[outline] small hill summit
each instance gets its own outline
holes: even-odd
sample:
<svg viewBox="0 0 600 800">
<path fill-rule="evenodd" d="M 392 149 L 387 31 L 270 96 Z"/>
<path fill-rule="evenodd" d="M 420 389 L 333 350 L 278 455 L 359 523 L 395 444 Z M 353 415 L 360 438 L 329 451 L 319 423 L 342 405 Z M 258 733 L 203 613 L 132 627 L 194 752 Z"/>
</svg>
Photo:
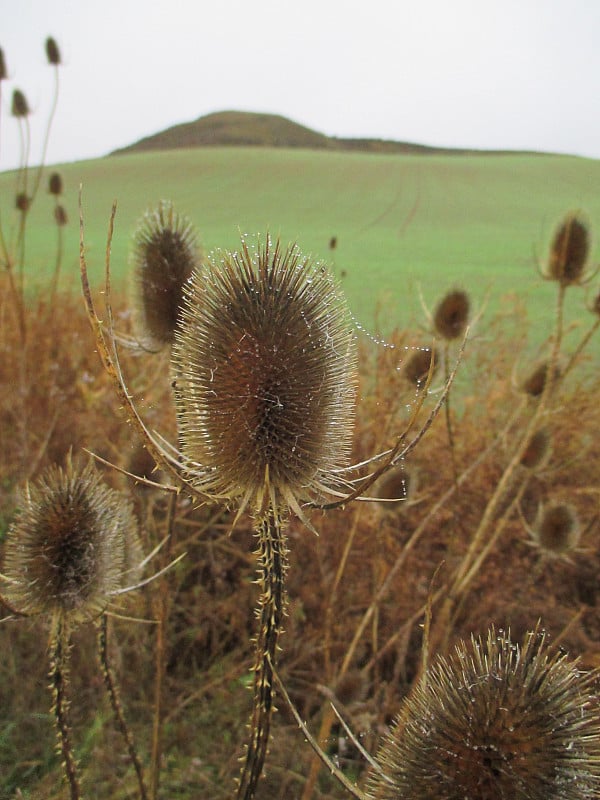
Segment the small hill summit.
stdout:
<svg viewBox="0 0 600 800">
<path fill-rule="evenodd" d="M 273 114 L 236 111 L 223 111 L 209 114 L 191 122 L 176 125 L 123 148 L 114 151 L 110 155 L 126 154 L 159 150 L 213 146 L 251 146 L 338 150 L 389 153 L 409 153 L 466 154 L 479 151 L 432 147 L 411 143 L 378 139 L 342 138 L 330 137 L 299 124 L 285 117 Z"/>
</svg>

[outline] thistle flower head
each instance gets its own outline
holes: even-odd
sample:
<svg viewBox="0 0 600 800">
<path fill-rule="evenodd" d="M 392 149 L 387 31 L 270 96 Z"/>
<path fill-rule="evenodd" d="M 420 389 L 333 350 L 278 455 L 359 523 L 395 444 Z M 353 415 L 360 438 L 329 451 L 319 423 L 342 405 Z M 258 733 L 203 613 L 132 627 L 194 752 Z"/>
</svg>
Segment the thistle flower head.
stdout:
<svg viewBox="0 0 600 800">
<path fill-rule="evenodd" d="M 29 105 L 23 92 L 18 89 L 14 89 L 12 97 L 12 115 L 16 117 L 27 117 L 30 113 Z"/>
<path fill-rule="evenodd" d="M 134 268 L 134 302 L 136 331 L 142 345 L 153 351 L 173 343 L 174 332 L 181 306 L 183 286 L 199 262 L 199 255 L 196 232 L 190 220 L 176 212 L 171 202 L 160 202 L 156 209 L 148 212 L 139 223 L 135 234 L 132 259 Z"/>
<path fill-rule="evenodd" d="M 36 483 L 27 486 L 23 494 L 20 510 L 6 537 L 4 575 L 8 579 L 7 598 L 13 607 L 27 615 L 39 614 L 64 615 L 75 622 L 93 619 L 103 611 L 113 593 L 122 587 L 125 564 L 125 550 L 128 537 L 137 538 L 137 527 L 131 506 L 121 495 L 104 484 L 91 463 L 82 470 L 75 469 L 69 459 L 65 468 L 54 466 L 49 468 Z"/>
<path fill-rule="evenodd" d="M 596 674 L 583 675 L 566 655 L 548 652 L 542 632 L 528 633 L 522 646 L 513 644 L 507 635 L 490 631 L 486 641 L 476 639 L 458 645 L 452 657 L 439 657 L 407 699 L 377 758 L 384 775 L 372 770 L 368 780 L 367 797 L 382 800 L 466 800 L 590 800 L 600 792 L 600 721 L 593 684 Z"/>
<path fill-rule="evenodd" d="M 46 39 L 45 46 L 46 54 L 49 65 L 61 65 L 61 60 L 60 51 L 55 39 L 53 37 L 49 37 Z"/>
<path fill-rule="evenodd" d="M 564 503 L 554 503 L 540 509 L 532 534 L 534 542 L 539 548 L 543 555 L 552 558 L 568 557 L 578 545 L 581 529 L 576 511 L 571 505 Z"/>
<path fill-rule="evenodd" d="M 546 272 L 546 277 L 551 280 L 556 280 L 564 286 L 579 284 L 583 280 L 590 248 L 590 237 L 588 225 L 579 212 L 569 212 L 557 228 L 551 245 Z"/>
<path fill-rule="evenodd" d="M 465 291 L 456 289 L 447 293 L 438 305 L 435 311 L 433 320 L 435 329 L 439 336 L 448 341 L 456 339 L 462 336 L 465 332 L 468 322 L 470 310 L 470 302 L 468 294 Z"/>
<path fill-rule="evenodd" d="M 326 267 L 301 254 L 295 245 L 284 251 L 268 239 L 251 247 L 244 241 L 240 251 L 213 255 L 206 269 L 195 271 L 185 290 L 184 304 L 173 350 L 176 401 L 182 456 L 190 481 L 214 496 L 260 509 L 267 498 L 274 505 L 288 507 L 321 493 L 332 472 L 345 464 L 350 448 L 354 416 L 356 369 L 356 342 L 346 305 Z"/>
</svg>

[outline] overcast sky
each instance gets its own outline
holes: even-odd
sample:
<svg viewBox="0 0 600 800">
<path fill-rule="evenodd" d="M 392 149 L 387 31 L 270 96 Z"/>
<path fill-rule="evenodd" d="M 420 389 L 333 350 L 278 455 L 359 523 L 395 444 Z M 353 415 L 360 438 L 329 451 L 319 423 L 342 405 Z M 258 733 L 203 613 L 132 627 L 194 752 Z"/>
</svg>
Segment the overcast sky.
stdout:
<svg viewBox="0 0 600 800">
<path fill-rule="evenodd" d="M 278 113 L 329 135 L 388 138 L 445 146 L 544 150 L 600 158 L 600 0 L 293 0 L 93 0 L 0 0 L 0 39 L 10 80 L 2 83 L 0 169 L 12 168 L 18 160 L 18 128 L 10 113 L 12 89 L 23 89 L 32 109 L 33 161 L 39 160 L 53 89 L 53 73 L 46 64 L 43 41 L 51 34 L 60 46 L 65 65 L 60 68 L 60 98 L 49 148 L 49 163 L 96 157 L 165 128 L 218 110 L 233 109 Z"/>
</svg>

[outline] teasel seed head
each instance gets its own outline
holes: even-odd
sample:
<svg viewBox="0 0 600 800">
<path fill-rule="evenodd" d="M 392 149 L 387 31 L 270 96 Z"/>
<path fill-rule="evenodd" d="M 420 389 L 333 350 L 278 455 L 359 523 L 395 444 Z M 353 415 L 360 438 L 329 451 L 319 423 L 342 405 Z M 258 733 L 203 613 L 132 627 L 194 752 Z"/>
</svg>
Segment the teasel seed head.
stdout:
<svg viewBox="0 0 600 800">
<path fill-rule="evenodd" d="M 434 314 L 434 326 L 436 331 L 440 337 L 448 341 L 459 338 L 464 335 L 468 322 L 470 310 L 470 302 L 468 294 L 465 291 L 456 289 L 447 293 L 438 305 Z"/>
<path fill-rule="evenodd" d="M 269 501 L 274 508 L 296 508 L 299 502 L 322 495 L 323 486 L 336 482 L 335 471 L 347 463 L 353 431 L 357 364 L 356 337 L 343 296 L 325 266 L 302 254 L 294 244 L 284 251 L 268 238 L 251 246 L 243 239 L 240 251 L 214 254 L 205 269 L 195 271 L 185 290 L 185 298 L 172 355 L 181 454 L 191 482 L 217 497 L 259 510 Z"/>
<path fill-rule="evenodd" d="M 546 278 L 556 280 L 564 286 L 579 284 L 583 280 L 590 248 L 590 237 L 588 224 L 579 212 L 569 212 L 556 230 L 551 246 L 546 271 Z"/>
<path fill-rule="evenodd" d="M 30 113 L 29 105 L 23 92 L 18 89 L 14 89 L 12 97 L 12 115 L 16 117 L 27 117 Z"/>
<path fill-rule="evenodd" d="M 48 189 L 49 193 L 56 196 L 60 196 L 63 191 L 63 182 L 61 174 L 57 172 L 52 172 L 49 178 Z"/>
<path fill-rule="evenodd" d="M 49 65 L 60 65 L 61 63 L 60 51 L 58 45 L 53 37 L 47 37 L 45 44 L 45 48 L 48 61 Z"/>
<path fill-rule="evenodd" d="M 31 205 L 31 198 L 27 194 L 23 192 L 19 192 L 16 196 L 15 201 L 15 208 L 22 212 L 27 212 Z"/>
<path fill-rule="evenodd" d="M 380 479 L 376 485 L 376 496 L 383 501 L 381 504 L 383 508 L 393 508 L 395 509 L 413 498 L 417 492 L 418 480 L 417 471 L 413 468 L 406 465 L 398 465 L 390 470 Z M 396 498 L 396 502 L 390 501 Z"/>
<path fill-rule="evenodd" d="M 426 382 L 430 371 L 432 358 L 433 358 L 433 375 L 437 371 L 439 364 L 439 354 L 436 348 L 425 347 L 415 349 L 405 363 L 403 373 L 408 380 L 418 388 L 424 385 Z"/>
<path fill-rule="evenodd" d="M 60 227 L 65 226 L 68 222 L 68 218 L 66 210 L 61 204 L 57 204 L 54 209 L 54 216 L 56 224 Z"/>
<path fill-rule="evenodd" d="M 175 328 L 181 307 L 183 286 L 200 260 L 196 231 L 190 221 L 184 216 L 177 213 L 172 203 L 164 201 L 158 204 L 157 208 L 145 214 L 135 231 L 133 248 L 135 325 L 137 335 L 142 345 L 151 350 L 159 350 L 173 342 Z"/>
<path fill-rule="evenodd" d="M 6 80 L 8 76 L 7 73 L 6 64 L 3 50 L 0 47 L 0 81 Z"/>
<path fill-rule="evenodd" d="M 542 554 L 550 558 L 567 558 L 577 547 L 581 533 L 581 528 L 577 513 L 571 505 L 564 503 L 554 503 L 539 510 L 537 519 L 531 532 L 534 542 L 539 548 Z"/>
<path fill-rule="evenodd" d="M 590 800 L 600 792 L 600 724 L 597 695 L 594 689 L 597 673 L 583 674 L 567 656 L 547 649 L 543 632 L 528 633 L 522 645 L 513 644 L 508 635 L 490 630 L 486 641 L 472 638 L 470 645 L 462 641 L 450 657 L 438 657 L 407 699 L 378 756 L 383 775 L 372 769 L 367 781 L 367 798 L 382 800 L 492 800 Z"/>
<path fill-rule="evenodd" d="M 534 470 L 538 469 L 548 462 L 551 451 L 552 440 L 549 431 L 545 428 L 540 428 L 531 435 L 521 456 L 520 462 L 522 466 L 530 470 Z"/>
<path fill-rule="evenodd" d="M 524 380 L 521 385 L 522 391 L 533 398 L 539 398 L 544 392 L 546 386 L 546 382 L 548 378 L 549 364 L 547 361 L 543 361 L 533 368 L 529 374 Z M 555 364 L 553 372 L 553 382 L 556 382 L 560 377 L 561 372 L 559 366 Z"/>
<path fill-rule="evenodd" d="M 8 580 L 6 595 L 12 606 L 25 615 L 44 614 L 61 615 L 75 623 L 94 619 L 106 608 L 112 594 L 124 586 L 125 554 L 126 542 L 131 537 L 137 538 L 137 525 L 131 505 L 117 492 L 104 484 L 91 462 L 82 470 L 75 468 L 69 457 L 65 468 L 51 466 L 35 483 L 26 485 L 19 512 L 6 537 L 4 574 Z"/>
</svg>

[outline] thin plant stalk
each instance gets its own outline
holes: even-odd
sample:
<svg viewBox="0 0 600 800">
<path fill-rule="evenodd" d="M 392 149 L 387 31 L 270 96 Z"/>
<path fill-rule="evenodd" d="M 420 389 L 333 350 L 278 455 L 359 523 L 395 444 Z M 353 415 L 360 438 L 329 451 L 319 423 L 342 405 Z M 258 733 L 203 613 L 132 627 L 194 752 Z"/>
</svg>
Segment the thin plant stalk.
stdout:
<svg viewBox="0 0 600 800">
<path fill-rule="evenodd" d="M 125 718 L 121 704 L 117 682 L 111 666 L 109 654 L 109 622 L 107 614 L 103 614 L 100 623 L 98 634 L 99 659 L 101 664 L 105 685 L 110 701 L 116 725 L 123 737 L 127 748 L 128 754 L 137 776 L 141 800 L 147 800 L 148 796 L 145 784 L 142 765 L 138 755 L 134 740 Z"/>
<path fill-rule="evenodd" d="M 68 695 L 69 677 L 68 661 L 70 644 L 69 628 L 68 623 L 60 613 L 53 622 L 53 631 L 51 637 L 51 652 L 50 685 L 53 695 L 53 706 L 59 746 L 62 757 L 65 774 L 69 787 L 71 800 L 80 800 L 81 794 L 76 761 L 71 744 L 71 726 L 69 718 L 69 699 Z"/>
<path fill-rule="evenodd" d="M 273 672 L 276 662 L 278 640 L 281 633 L 285 606 L 285 592 L 284 583 L 288 565 L 286 540 L 281 518 L 277 510 L 270 506 L 263 518 L 258 520 L 255 531 L 258 539 L 259 581 L 261 589 L 259 604 L 260 625 L 256 643 L 256 661 L 254 667 L 254 700 L 250 728 L 250 739 L 247 746 L 245 761 L 240 777 L 237 795 L 238 800 L 250 800 L 254 797 L 256 788 L 262 772 L 267 751 L 274 698 L 273 683 Z"/>
<path fill-rule="evenodd" d="M 168 584 L 169 576 L 165 575 L 160 581 L 157 601 L 155 659 L 154 709 L 153 715 L 150 790 L 152 800 L 157 800 L 160 782 L 160 773 L 163 743 L 164 702 L 164 682 L 166 665 L 167 628 L 169 613 L 169 599 Z M 167 521 L 166 542 L 163 555 L 166 564 L 169 563 L 172 551 L 172 540 L 173 526 L 176 508 L 176 495 L 170 494 L 167 515 Z"/>
</svg>

